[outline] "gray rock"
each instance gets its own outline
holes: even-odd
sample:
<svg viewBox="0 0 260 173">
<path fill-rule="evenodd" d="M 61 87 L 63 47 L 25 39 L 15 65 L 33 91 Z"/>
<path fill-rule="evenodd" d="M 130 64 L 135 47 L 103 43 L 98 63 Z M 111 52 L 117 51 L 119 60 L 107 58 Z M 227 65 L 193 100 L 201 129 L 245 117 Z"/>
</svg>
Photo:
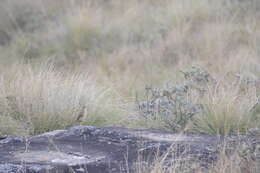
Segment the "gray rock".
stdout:
<svg viewBox="0 0 260 173">
<path fill-rule="evenodd" d="M 135 160 L 141 155 L 148 162 L 152 161 L 156 153 L 162 154 L 171 149 L 175 154 L 169 154 L 168 159 L 175 157 L 192 156 L 193 159 L 199 160 L 202 167 L 206 167 L 217 159 L 218 147 L 223 143 L 225 138 L 220 136 L 213 136 L 202 134 L 173 134 L 168 132 L 153 130 L 132 130 L 123 128 L 111 127 L 106 127 L 100 128 L 89 126 L 78 126 L 67 130 L 59 130 L 27 138 L 15 137 L 9 136 L 0 141 L 0 173 L 12 173 L 16 172 L 20 173 L 27 172 L 25 173 L 62 172 L 70 172 L 83 173 L 81 172 L 95 173 L 126 172 L 126 167 L 133 171 Z M 230 142 L 235 146 L 234 140 Z"/>
<path fill-rule="evenodd" d="M 251 133 L 253 135 L 259 135 L 260 137 L 260 128 L 251 128 L 250 130 L 249 128 L 249 133 Z"/>
</svg>

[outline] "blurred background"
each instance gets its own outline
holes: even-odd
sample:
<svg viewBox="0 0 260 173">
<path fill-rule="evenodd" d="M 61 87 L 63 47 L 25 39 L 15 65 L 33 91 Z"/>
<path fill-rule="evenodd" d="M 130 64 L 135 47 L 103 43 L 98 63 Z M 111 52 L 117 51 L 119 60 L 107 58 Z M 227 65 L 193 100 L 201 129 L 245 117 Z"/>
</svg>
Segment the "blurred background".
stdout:
<svg viewBox="0 0 260 173">
<path fill-rule="evenodd" d="M 183 74 L 179 71 L 195 66 L 204 69 L 217 79 L 224 83 L 230 80 L 225 78 L 229 74 L 238 73 L 256 81 L 260 75 L 260 1 L 256 0 L 144 0 L 140 1 L 136 0 L 58 0 L 1 0 L 0 9 L 0 132 L 7 134 L 30 135 L 61 128 L 66 128 L 77 124 L 100 125 L 114 125 L 140 127 L 145 125 L 129 125 L 136 119 L 135 112 L 124 107 L 129 104 L 135 104 L 137 97 L 143 100 L 145 86 L 162 87 L 169 81 L 176 83 L 184 81 Z M 77 121 L 78 117 L 83 112 L 84 116 L 81 122 Z M 250 97 L 254 100 L 246 103 L 252 105 L 258 97 Z"/>
</svg>

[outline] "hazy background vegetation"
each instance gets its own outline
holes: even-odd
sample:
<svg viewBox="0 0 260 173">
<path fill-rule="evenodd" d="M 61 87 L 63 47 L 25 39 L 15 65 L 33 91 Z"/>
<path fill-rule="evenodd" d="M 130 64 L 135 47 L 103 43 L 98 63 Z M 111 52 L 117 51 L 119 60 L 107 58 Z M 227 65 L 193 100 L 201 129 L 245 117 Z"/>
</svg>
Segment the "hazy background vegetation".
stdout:
<svg viewBox="0 0 260 173">
<path fill-rule="evenodd" d="M 205 98 L 201 101 L 207 110 L 196 119 L 198 131 L 209 133 L 220 133 L 225 134 L 236 131 L 247 132 L 248 128 L 260 127 L 259 111 L 252 111 L 253 106 L 259 102 L 259 88 L 254 86 L 247 90 L 241 90 L 241 85 L 232 86 L 230 76 L 240 74 L 245 79 L 255 81 L 259 80 L 260 72 L 260 1 L 256 0 L 132 0 L 125 1 L 119 0 L 1 0 L 0 7 L 0 132 L 4 134 L 23 135 L 32 135 L 56 129 L 67 128 L 73 125 L 81 124 L 88 125 L 114 125 L 139 128 L 146 127 L 168 129 L 159 119 L 149 121 L 138 115 L 138 111 L 130 109 L 128 105 L 135 103 L 137 98 L 141 100 L 145 99 L 145 86 L 164 87 L 167 82 L 180 83 L 184 81 L 183 75 L 180 71 L 195 66 L 207 71 L 217 80 L 220 89 L 216 92 L 212 88 Z"/>
</svg>

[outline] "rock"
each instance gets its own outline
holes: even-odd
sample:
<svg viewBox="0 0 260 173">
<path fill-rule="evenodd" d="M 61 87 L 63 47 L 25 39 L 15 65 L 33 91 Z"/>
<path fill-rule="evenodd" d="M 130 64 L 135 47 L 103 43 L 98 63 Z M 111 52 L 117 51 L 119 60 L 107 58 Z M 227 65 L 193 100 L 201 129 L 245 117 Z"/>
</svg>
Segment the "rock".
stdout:
<svg viewBox="0 0 260 173">
<path fill-rule="evenodd" d="M 256 135 L 260 136 L 260 128 L 251 128 L 250 130 L 249 128 L 249 133 L 253 135 Z"/>
<path fill-rule="evenodd" d="M 134 164 L 140 155 L 148 162 L 151 162 L 158 151 L 161 155 L 170 149 L 175 153 L 167 155 L 169 160 L 175 157 L 193 156 L 191 158 L 200 161 L 201 166 L 207 168 L 208 165 L 213 163 L 217 159 L 218 149 L 219 145 L 223 144 L 225 138 L 220 136 L 213 136 L 202 134 L 173 134 L 168 132 L 153 130 L 133 130 L 115 127 L 105 127 L 101 128 L 89 126 L 79 126 L 66 130 L 58 130 L 27 138 L 9 136 L 0 141 L 0 173 L 27 172 L 27 173 L 58 172 L 73 172 L 80 173 L 84 172 L 93 173 L 108 173 L 127 172 L 127 167 L 130 173 L 134 168 Z M 234 140 L 230 142 L 235 147 Z M 253 136 L 252 140 L 256 141 Z"/>
<path fill-rule="evenodd" d="M 1 30 L 0 31 L 0 46 L 3 46 L 10 42 L 11 38 L 5 31 Z"/>
<path fill-rule="evenodd" d="M 6 138 L 8 136 L 4 135 L 1 135 L 0 133 L 0 140 L 2 140 Z"/>
</svg>

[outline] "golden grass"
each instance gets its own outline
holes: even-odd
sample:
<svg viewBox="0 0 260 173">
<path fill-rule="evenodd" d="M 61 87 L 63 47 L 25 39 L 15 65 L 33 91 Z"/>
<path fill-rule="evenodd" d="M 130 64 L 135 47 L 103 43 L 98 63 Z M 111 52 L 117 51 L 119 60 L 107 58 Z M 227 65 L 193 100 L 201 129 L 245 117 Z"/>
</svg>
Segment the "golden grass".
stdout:
<svg viewBox="0 0 260 173">
<path fill-rule="evenodd" d="M 119 125 L 129 127 L 141 127 L 144 123 L 138 124 L 140 118 L 134 110 L 122 110 L 121 105 L 134 103 L 137 95 L 142 97 L 145 86 L 163 86 L 167 81 L 180 82 L 184 79 L 179 71 L 192 65 L 196 65 L 208 70 L 220 82 L 217 90 L 210 88 L 209 92 L 202 101 L 206 111 L 195 122 L 197 131 L 214 134 L 246 133 L 248 128 L 260 126 L 259 111 L 253 114 L 250 110 L 259 98 L 259 90 L 241 91 L 242 85 L 233 87 L 225 77 L 228 73 L 238 73 L 259 80 L 260 72 L 260 60 L 259 56 L 260 32 L 259 11 L 260 1 L 256 0 L 245 1 L 233 0 L 145 0 L 141 1 L 135 0 L 124 1 L 120 0 L 78 0 L 64 1 L 42 0 L 38 1 L 30 0 L 2 0 L 0 8 L 0 134 L 21 135 L 27 136 L 80 124 L 89 125 Z M 209 173 L 256 173 L 260 165 L 251 160 L 244 160 L 236 155 L 230 158 L 223 155 L 216 165 L 211 169 Z M 176 161 L 168 168 L 163 167 L 165 157 L 158 157 L 150 168 L 152 173 L 203 172 L 195 167 L 190 170 L 180 170 Z M 163 128 L 163 124 L 159 122 L 152 122 L 145 127 Z M 137 173 L 147 172 L 146 167 L 140 161 Z"/>
<path fill-rule="evenodd" d="M 219 82 L 216 87 L 210 88 L 207 94 L 203 99 L 202 103 L 205 109 L 202 114 L 195 119 L 195 131 L 204 133 L 229 135 L 230 134 L 240 134 L 246 133 L 249 128 L 259 127 L 257 117 L 253 112 L 254 105 L 258 103 L 258 97 L 259 90 L 254 86 L 249 86 L 242 82 L 237 80 L 236 84 L 233 82 L 229 82 L 224 84 Z"/>
<path fill-rule="evenodd" d="M 86 1 L 82 0 L 62 1 L 58 3 L 50 0 L 44 1 L 22 0 L 18 2 L 14 0 L 6 0 L 2 2 L 0 13 L 0 42 L 1 100 L 3 105 L 1 109 L 1 123 L 10 121 L 0 128 L 2 132 L 12 134 L 35 134 L 59 128 L 65 128 L 79 123 L 74 120 L 87 104 L 87 118 L 82 124 L 103 124 L 132 126 L 133 118 L 128 116 L 129 112 L 120 110 L 117 104 L 134 103 L 136 94 L 141 96 L 145 86 L 160 86 L 169 81 L 178 82 L 183 80 L 179 71 L 192 65 L 197 65 L 206 69 L 218 79 L 222 79 L 229 72 L 240 73 L 258 79 L 260 74 L 260 60 L 259 55 L 260 33 L 259 12 L 256 8 L 260 6 L 259 0 L 244 1 L 240 2 L 235 0 L 220 0 L 216 1 L 204 0 L 193 1 L 189 0 L 157 0 L 145 0 L 141 2 L 136 0 L 124 1 L 117 0 L 113 1 L 94 0 Z M 233 124 L 235 118 L 240 122 L 248 121 L 248 110 L 259 95 L 259 92 L 249 98 L 243 95 L 244 99 L 236 99 L 241 94 L 223 86 L 223 92 L 214 92 L 205 99 L 208 113 L 199 121 L 204 132 L 211 133 L 230 133 L 237 125 L 243 129 L 248 128 L 243 124 Z M 16 130 L 13 125 L 9 125 L 13 120 L 14 125 L 25 130 Z M 215 126 L 215 130 L 208 129 L 208 125 Z M 154 125 L 160 129 L 160 124 Z M 211 119 L 210 125 L 207 118 Z M 26 63 L 17 63 L 21 61 Z"/>
<path fill-rule="evenodd" d="M 49 63 L 47 63 L 38 65 L 35 67 L 25 64 L 14 65 L 10 67 L 0 75 L 1 82 L 0 87 L 1 92 L 0 96 L 1 108 L 1 117 L 0 128 L 3 133 L 17 135 L 31 135 L 53 130 L 56 129 L 63 129 L 78 124 L 88 124 L 103 125 L 107 123 L 106 121 L 114 122 L 105 116 L 112 114 L 116 117 L 116 109 L 113 109 L 111 105 L 115 106 L 117 104 L 110 96 L 110 88 L 108 88 L 97 86 L 95 79 L 84 73 L 65 72 L 58 71 Z"/>
<path fill-rule="evenodd" d="M 224 147 L 222 152 L 220 153 L 218 161 L 210 166 L 206 169 L 202 169 L 199 165 L 199 161 L 192 161 L 192 158 L 180 158 L 171 160 L 169 164 L 166 160 L 164 156 L 155 158 L 154 162 L 152 164 L 148 164 L 148 163 L 142 160 L 138 160 L 135 171 L 137 173 L 195 173 L 193 172 L 200 173 L 256 173 L 258 172 L 260 167 L 259 162 L 259 161 L 252 159 L 249 157 L 243 157 L 239 155 L 239 152 L 236 152 L 230 156 L 225 155 L 225 149 Z M 169 166 L 164 166 L 167 164 Z"/>
</svg>

